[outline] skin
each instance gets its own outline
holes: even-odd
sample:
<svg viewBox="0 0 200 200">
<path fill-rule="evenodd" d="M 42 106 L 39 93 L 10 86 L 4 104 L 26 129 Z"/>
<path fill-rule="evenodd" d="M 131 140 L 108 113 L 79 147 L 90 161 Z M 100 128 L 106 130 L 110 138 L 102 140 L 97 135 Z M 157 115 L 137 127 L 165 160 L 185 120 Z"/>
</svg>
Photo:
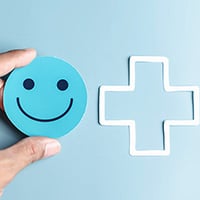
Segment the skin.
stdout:
<svg viewBox="0 0 200 200">
<path fill-rule="evenodd" d="M 61 147 L 60 143 L 54 139 L 43 137 L 29 137 L 24 139 L 12 146 L 6 149 L 0 150 L 0 197 L 3 193 L 3 190 L 21 170 L 30 164 L 38 160 L 52 156 L 56 154 L 60 151 Z M 36 55 L 36 51 L 33 49 L 23 49 L 19 50 L 14 50 L 3 53 L 0 53 L 0 77 L 1 77 L 7 74 L 15 68 L 22 67 L 28 64 L 34 59 Z M 4 112 L 3 103 L 3 99 L 4 81 L 0 78 L 0 109 Z"/>
</svg>

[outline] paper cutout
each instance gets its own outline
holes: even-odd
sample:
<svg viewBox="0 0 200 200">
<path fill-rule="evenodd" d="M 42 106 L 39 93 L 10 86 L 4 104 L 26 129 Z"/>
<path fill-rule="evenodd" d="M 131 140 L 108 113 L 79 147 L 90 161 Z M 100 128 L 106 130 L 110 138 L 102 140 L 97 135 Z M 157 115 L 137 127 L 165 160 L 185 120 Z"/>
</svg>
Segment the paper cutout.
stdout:
<svg viewBox="0 0 200 200">
<path fill-rule="evenodd" d="M 129 126 L 130 138 L 130 154 L 133 156 L 166 156 L 170 154 L 170 126 L 192 126 L 199 125 L 199 86 L 170 86 L 169 81 L 169 63 L 168 58 L 164 57 L 156 56 L 130 56 L 129 79 L 129 85 L 125 86 L 106 86 L 104 85 L 100 87 L 99 92 L 99 122 L 101 125 L 112 126 Z M 135 120 L 105 120 L 105 92 L 126 92 L 135 90 L 135 66 L 137 62 L 144 63 L 152 62 L 158 63 L 162 63 L 163 71 L 162 69 L 163 74 L 164 88 L 166 92 L 172 92 L 187 91 L 185 92 L 191 91 L 193 96 L 193 120 L 164 120 L 164 146 L 163 150 L 136 150 L 136 135 Z"/>
<path fill-rule="evenodd" d="M 87 95 L 86 86 L 80 74 L 72 65 L 61 59 L 53 57 L 44 56 L 35 58 L 32 62 L 25 67 L 15 69 L 9 76 L 6 82 L 4 91 L 3 100 L 5 111 L 8 117 L 15 127 L 28 136 L 42 136 L 56 138 L 63 136 L 76 127 L 81 120 L 86 109 L 87 101 Z"/>
</svg>

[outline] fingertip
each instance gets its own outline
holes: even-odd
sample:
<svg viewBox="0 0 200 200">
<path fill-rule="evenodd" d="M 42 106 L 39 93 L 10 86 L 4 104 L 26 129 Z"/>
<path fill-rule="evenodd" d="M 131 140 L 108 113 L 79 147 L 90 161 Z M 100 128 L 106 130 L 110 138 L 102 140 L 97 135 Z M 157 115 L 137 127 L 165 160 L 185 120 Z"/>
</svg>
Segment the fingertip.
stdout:
<svg viewBox="0 0 200 200">
<path fill-rule="evenodd" d="M 0 76 L 7 74 L 15 68 L 17 68 L 25 66 L 31 62 L 36 57 L 37 53 L 35 49 L 33 48 L 28 48 L 26 49 L 17 49 L 2 53 L 0 53 L 0 67 L 1 65 L 0 72 Z"/>
<path fill-rule="evenodd" d="M 22 50 L 24 51 L 23 56 L 23 58 L 26 64 L 26 61 L 28 63 L 32 61 L 37 55 L 37 51 L 33 48 L 29 48 Z M 25 64 L 22 63 L 21 65 L 23 66 Z M 20 65 L 16 67 L 22 67 Z"/>
<path fill-rule="evenodd" d="M 53 141 L 46 143 L 45 147 L 45 151 L 43 157 L 44 158 L 45 158 L 58 154 L 61 150 L 61 145 L 57 140 L 53 139 L 51 140 Z"/>
<path fill-rule="evenodd" d="M 11 61 L 14 65 L 14 68 L 22 67 L 28 64 L 36 57 L 37 53 L 35 49 L 33 48 L 28 48 L 24 49 L 14 50 L 10 52 L 11 53 L 9 54 L 14 56 L 10 56 Z"/>
<path fill-rule="evenodd" d="M 26 52 L 34 56 L 38 55 L 37 54 L 37 53 L 36 49 L 32 48 L 27 48 L 23 50 L 27 51 Z"/>
</svg>

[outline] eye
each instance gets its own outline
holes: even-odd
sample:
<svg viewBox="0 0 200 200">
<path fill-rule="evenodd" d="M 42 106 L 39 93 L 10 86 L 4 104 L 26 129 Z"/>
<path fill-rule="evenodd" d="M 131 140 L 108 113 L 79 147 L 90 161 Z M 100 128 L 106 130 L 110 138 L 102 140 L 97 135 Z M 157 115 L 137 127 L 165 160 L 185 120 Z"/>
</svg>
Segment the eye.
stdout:
<svg viewBox="0 0 200 200">
<path fill-rule="evenodd" d="M 33 80 L 29 78 L 27 79 L 25 79 L 23 83 L 24 88 L 28 90 L 34 89 L 33 88 L 35 84 Z"/>
<path fill-rule="evenodd" d="M 57 88 L 62 91 L 66 90 L 68 87 L 68 82 L 66 80 L 62 79 L 58 81 L 57 84 Z"/>
</svg>

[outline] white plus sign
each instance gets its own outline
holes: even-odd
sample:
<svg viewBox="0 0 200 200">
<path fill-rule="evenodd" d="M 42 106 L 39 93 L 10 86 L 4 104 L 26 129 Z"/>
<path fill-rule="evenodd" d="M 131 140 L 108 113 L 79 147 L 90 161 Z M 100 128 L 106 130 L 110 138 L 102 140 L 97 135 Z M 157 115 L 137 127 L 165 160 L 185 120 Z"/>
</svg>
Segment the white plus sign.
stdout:
<svg viewBox="0 0 200 200">
<path fill-rule="evenodd" d="M 99 96 L 99 122 L 101 125 L 114 126 L 129 126 L 130 136 L 130 154 L 133 156 L 164 156 L 170 154 L 170 126 L 179 126 L 183 125 L 186 126 L 195 125 L 199 125 L 199 86 L 170 86 L 169 81 L 169 62 L 166 57 L 150 56 L 132 56 L 130 57 L 129 80 L 129 85 L 125 86 L 106 86 L 104 85 L 100 87 Z M 164 146 L 163 150 L 136 150 L 136 135 L 135 120 L 109 120 L 105 119 L 105 92 L 125 92 L 130 91 L 130 92 L 135 90 L 135 66 L 137 62 L 142 62 L 144 63 L 149 62 L 162 63 L 163 69 L 163 74 L 164 88 L 166 92 L 184 91 L 188 92 L 192 92 L 193 96 L 193 120 L 164 120 Z"/>
</svg>

